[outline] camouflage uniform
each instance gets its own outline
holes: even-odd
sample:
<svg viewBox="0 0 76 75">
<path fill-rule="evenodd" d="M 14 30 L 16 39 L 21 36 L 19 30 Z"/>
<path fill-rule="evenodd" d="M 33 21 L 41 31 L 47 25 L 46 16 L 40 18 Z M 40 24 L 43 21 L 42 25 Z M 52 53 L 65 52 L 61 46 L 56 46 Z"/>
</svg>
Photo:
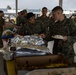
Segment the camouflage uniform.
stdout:
<svg viewBox="0 0 76 75">
<path fill-rule="evenodd" d="M 27 19 L 25 16 L 18 16 L 16 20 L 17 20 L 17 25 L 20 26 L 24 25 L 26 23 Z"/>
<path fill-rule="evenodd" d="M 17 32 L 19 34 L 25 35 L 29 35 L 38 34 L 45 33 L 45 27 L 44 27 L 42 22 L 41 21 L 37 21 L 37 19 L 34 24 L 32 24 L 28 22 L 20 28 Z"/>
<path fill-rule="evenodd" d="M 0 19 L 0 48 L 3 47 L 2 38 L 1 38 L 3 31 L 3 27 L 4 23 L 5 23 L 3 18 L 1 16 Z"/>
<path fill-rule="evenodd" d="M 75 24 L 76 27 L 76 17 L 74 18 L 72 18 L 72 19 Z"/>
<path fill-rule="evenodd" d="M 51 35 L 50 36 L 58 35 L 67 36 L 67 38 L 68 36 L 67 41 L 59 40 L 55 39 L 54 42 L 54 44 L 53 53 L 56 54 L 60 53 L 64 55 L 66 59 L 70 62 L 74 60 L 74 56 L 75 54 L 73 49 L 73 45 L 75 41 L 76 43 L 76 28 L 74 24 L 71 19 L 65 19 L 62 21 L 58 21 L 53 23 L 50 29 L 50 33 Z"/>
<path fill-rule="evenodd" d="M 42 21 L 46 29 L 45 28 L 46 34 L 45 32 L 46 36 L 45 40 L 48 41 L 49 37 L 49 30 L 50 22 L 50 18 L 46 16 L 45 18 L 42 16 L 41 16 L 36 19 Z"/>
<path fill-rule="evenodd" d="M 49 24 L 50 18 L 46 16 L 45 18 L 42 16 L 41 16 L 37 18 L 37 20 L 41 20 L 44 24 L 46 26 L 50 25 Z"/>
<path fill-rule="evenodd" d="M 21 16 L 19 16 L 16 18 L 16 22 L 17 26 L 20 26 L 21 25 L 21 21 L 19 20 L 21 20 Z"/>
</svg>

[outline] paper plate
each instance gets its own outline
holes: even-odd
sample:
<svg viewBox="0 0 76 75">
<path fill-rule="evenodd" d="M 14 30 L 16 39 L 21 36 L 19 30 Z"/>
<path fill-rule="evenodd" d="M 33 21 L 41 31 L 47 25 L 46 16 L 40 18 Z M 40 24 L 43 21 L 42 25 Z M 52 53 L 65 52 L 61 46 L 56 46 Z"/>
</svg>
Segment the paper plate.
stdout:
<svg viewBox="0 0 76 75">
<path fill-rule="evenodd" d="M 59 39 L 63 39 L 63 36 L 61 35 L 54 35 L 56 36 L 52 36 L 52 38 Z"/>
</svg>

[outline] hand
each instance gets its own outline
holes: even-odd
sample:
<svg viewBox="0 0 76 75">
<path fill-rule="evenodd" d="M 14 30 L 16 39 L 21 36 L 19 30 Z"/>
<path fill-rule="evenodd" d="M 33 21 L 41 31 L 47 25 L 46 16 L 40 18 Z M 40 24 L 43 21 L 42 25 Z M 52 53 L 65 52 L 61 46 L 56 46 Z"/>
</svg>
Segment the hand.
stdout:
<svg viewBox="0 0 76 75">
<path fill-rule="evenodd" d="M 67 41 L 67 36 L 63 36 L 63 41 Z"/>
<path fill-rule="evenodd" d="M 46 37 L 45 34 L 40 34 L 39 37 L 44 38 Z"/>
</svg>

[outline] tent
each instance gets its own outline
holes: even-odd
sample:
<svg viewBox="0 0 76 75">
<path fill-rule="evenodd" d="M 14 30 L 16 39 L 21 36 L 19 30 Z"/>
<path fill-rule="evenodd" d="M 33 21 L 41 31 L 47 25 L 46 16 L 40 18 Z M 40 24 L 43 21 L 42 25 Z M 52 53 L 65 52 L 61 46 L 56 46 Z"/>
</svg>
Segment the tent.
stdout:
<svg viewBox="0 0 76 75">
<path fill-rule="evenodd" d="M 17 17 L 18 7 L 18 0 L 14 0 L 17 2 L 15 2 L 16 6 L 16 15 Z M 59 6 L 61 6 L 62 8 L 63 0 L 59 0 Z"/>
</svg>

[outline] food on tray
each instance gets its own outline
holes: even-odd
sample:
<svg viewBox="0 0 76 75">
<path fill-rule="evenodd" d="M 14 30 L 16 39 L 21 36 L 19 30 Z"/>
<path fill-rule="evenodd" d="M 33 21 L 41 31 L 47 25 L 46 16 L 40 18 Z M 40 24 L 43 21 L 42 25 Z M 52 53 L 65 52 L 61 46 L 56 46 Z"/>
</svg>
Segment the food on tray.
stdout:
<svg viewBox="0 0 76 75">
<path fill-rule="evenodd" d="M 47 68 L 58 67 L 65 67 L 69 65 L 67 64 L 62 63 L 58 63 L 56 64 L 50 64 L 46 66 Z"/>
<path fill-rule="evenodd" d="M 17 36 L 16 36 L 12 39 L 10 40 L 17 45 L 19 44 L 20 45 L 30 45 L 41 46 L 45 44 L 44 40 L 41 38 L 37 36 L 32 35 L 32 36 L 27 35 L 23 37 Z"/>
<path fill-rule="evenodd" d="M 15 34 L 10 30 L 5 30 L 4 32 L 3 30 L 2 36 L 13 36 Z"/>
<path fill-rule="evenodd" d="M 56 63 L 58 64 L 50 64 L 46 65 L 34 66 L 30 65 L 32 64 L 28 64 L 21 66 L 17 65 L 16 67 L 19 71 L 19 69 L 31 70 L 36 69 L 40 69 L 47 68 L 45 69 L 53 68 L 66 67 L 68 67 L 68 64 L 60 63 Z"/>
</svg>

